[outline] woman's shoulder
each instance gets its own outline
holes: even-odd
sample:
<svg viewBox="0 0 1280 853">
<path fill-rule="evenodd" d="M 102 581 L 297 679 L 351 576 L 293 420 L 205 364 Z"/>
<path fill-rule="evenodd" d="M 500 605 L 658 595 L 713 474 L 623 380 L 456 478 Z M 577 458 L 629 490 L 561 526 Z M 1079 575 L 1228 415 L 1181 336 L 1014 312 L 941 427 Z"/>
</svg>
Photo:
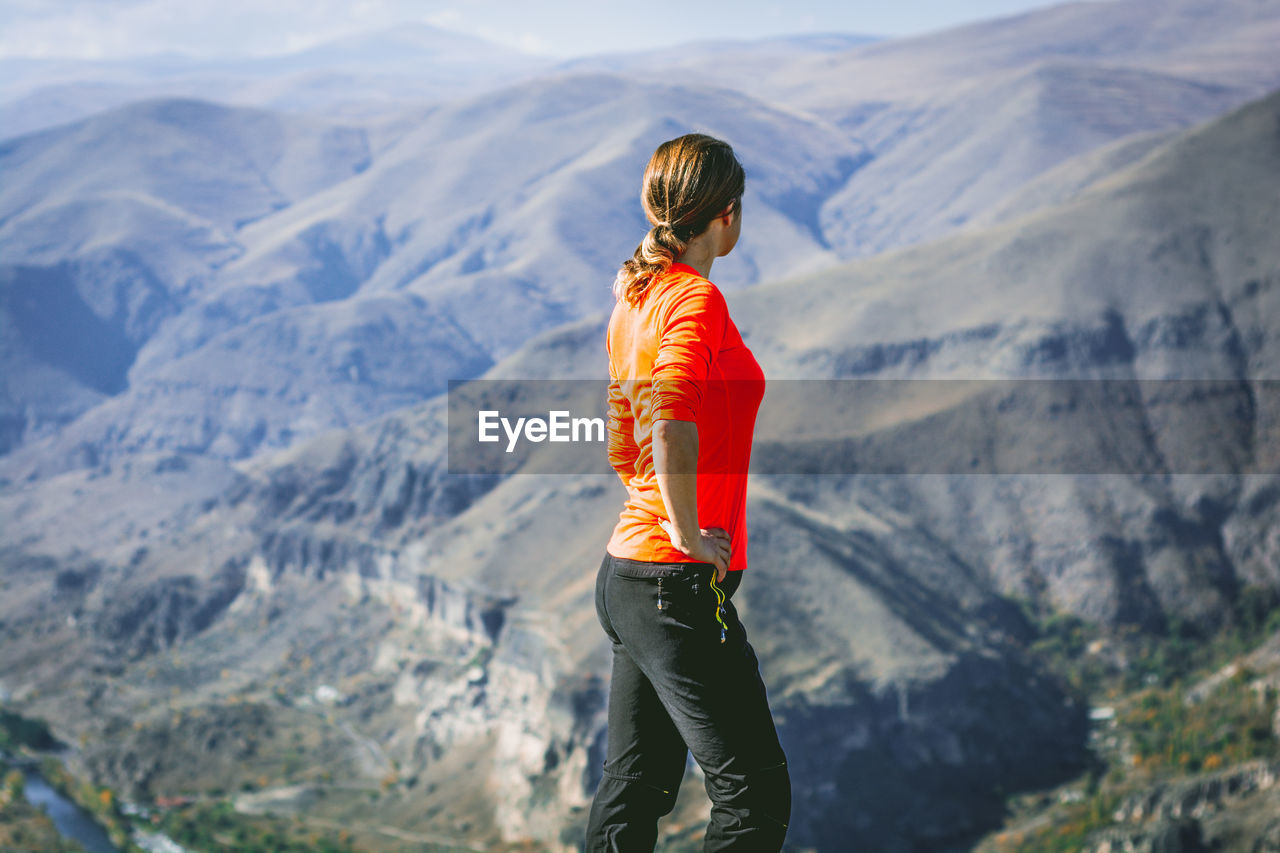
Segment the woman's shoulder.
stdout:
<svg viewBox="0 0 1280 853">
<path fill-rule="evenodd" d="M 680 262 L 675 262 L 670 267 L 660 278 L 660 280 L 674 286 L 692 287 L 705 287 L 716 288 L 715 284 L 700 273 L 693 267 Z"/>
<path fill-rule="evenodd" d="M 696 275 L 675 281 L 665 292 L 662 297 L 663 305 L 662 314 L 669 318 L 675 316 L 691 314 L 707 314 L 728 315 L 727 304 L 723 294 L 717 286 L 708 279 Z"/>
<path fill-rule="evenodd" d="M 676 264 L 655 282 L 650 295 L 656 300 L 673 303 L 704 300 L 724 304 L 723 294 L 715 283 L 699 274 L 696 270 L 681 264 Z"/>
<path fill-rule="evenodd" d="M 629 304 L 620 300 L 615 303 L 609 322 L 610 329 L 638 326 L 664 327 L 679 317 L 695 314 L 727 314 L 727 305 L 720 289 L 711 281 L 685 265 L 678 264 L 654 279 L 636 304 Z"/>
</svg>

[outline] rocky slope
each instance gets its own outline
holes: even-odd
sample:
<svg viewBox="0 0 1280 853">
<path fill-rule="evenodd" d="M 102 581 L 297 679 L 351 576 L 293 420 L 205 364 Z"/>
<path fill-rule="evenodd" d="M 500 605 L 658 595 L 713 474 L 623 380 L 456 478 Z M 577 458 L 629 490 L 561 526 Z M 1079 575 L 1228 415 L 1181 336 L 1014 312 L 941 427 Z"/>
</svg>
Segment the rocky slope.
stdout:
<svg viewBox="0 0 1280 853">
<path fill-rule="evenodd" d="M 832 248 L 844 257 L 862 256 L 935 238 L 988 213 L 990 207 L 1026 181 L 1096 145 L 1143 129 L 1184 128 L 1280 86 L 1280 70 L 1273 47 L 1280 34 L 1274 7 L 1246 0 L 1211 4 L 1195 0 L 1136 0 L 1114 3 L 1069 3 L 916 37 L 879 42 L 836 53 L 804 56 L 772 63 L 752 81 L 753 93 L 827 117 L 867 146 L 872 158 L 822 206 L 822 227 Z"/>
<path fill-rule="evenodd" d="M 446 379 L 472 377 L 540 331 L 605 309 L 616 259 L 630 253 L 644 224 L 639 211 L 619 208 L 615 200 L 634 196 L 632 166 L 677 128 L 696 126 L 735 140 L 753 177 L 747 201 L 755 210 L 733 270 L 744 283 L 833 261 L 813 227 L 819 202 L 860 161 L 861 148 L 818 121 L 728 93 L 631 82 L 614 76 L 555 77 L 431 111 L 341 180 L 313 181 L 301 198 L 285 198 L 241 150 L 239 131 L 258 114 L 189 102 L 159 102 L 9 143 L 10 165 L 28 177 L 0 197 L 8 202 L 0 237 L 8 245 L 10 321 L 25 331 L 11 358 L 23 372 L 60 379 L 67 395 L 102 405 L 12 464 L 11 479 L 73 468 L 83 445 L 103 459 L 142 450 L 181 450 L 235 459 L 441 394 Z M 250 163 L 210 168 L 190 157 L 190 170 L 156 188 L 148 209 L 188 208 L 187 220 L 218 231 L 218 257 L 210 257 L 207 240 L 131 229 L 117 218 L 112 233 L 85 233 L 72 214 L 87 206 L 98 222 L 135 197 L 138 166 L 161 155 L 132 149 L 137 112 L 163 125 L 182 113 L 200 118 L 187 132 L 216 155 Z M 38 207 L 27 197 L 73 144 L 121 150 L 121 162 L 58 176 L 55 193 Z M 43 435 L 40 387 L 33 379 L 8 390 L 12 443 Z M 49 347 L 32 316 L 82 314 L 76 346 Z M 259 198 L 218 180 L 222 169 L 246 173 Z M 121 269 L 71 261 L 80 256 L 133 259 Z M 183 262 L 172 270 L 146 254 L 159 247 Z M 308 151 L 295 151 L 281 163 L 311 163 Z M 138 323 L 117 302 L 146 314 Z M 218 185 L 227 195 L 201 192 L 204 185 Z M 588 223 L 595 237 L 588 245 L 580 239 Z M 224 209 L 229 196 L 243 208 Z"/>
<path fill-rule="evenodd" d="M 515 476 L 450 473 L 444 380 L 462 375 L 598 378 L 607 276 L 640 227 L 616 208 L 652 142 L 696 120 L 746 143 L 753 228 L 716 279 L 770 283 L 731 294 L 731 310 L 770 378 L 752 487 L 752 570 L 737 599 L 764 667 L 796 783 L 795 843 L 812 849 L 963 850 L 1000 821 L 1006 794 L 1068 780 L 1087 760 L 1086 708 L 1024 652 L 1039 630 L 1030 615 L 1075 614 L 1108 629 L 1160 632 L 1174 623 L 1207 637 L 1236 618 L 1241 592 L 1280 589 L 1275 320 L 1280 279 L 1280 101 L 1275 94 L 1185 134 L 1172 129 L 1262 81 L 1269 65 L 1234 61 L 1222 45 L 1238 37 L 1243 58 L 1268 29 L 1265 4 L 1201 25 L 1202 49 L 1187 48 L 1188 5 L 1178 4 L 1121 75 L 1011 52 L 984 70 L 1047 131 L 1087 147 L 1143 130 L 1072 160 L 1074 142 L 1045 157 L 1001 135 L 1016 181 L 981 173 L 983 142 L 961 158 L 989 227 L 839 267 L 823 230 L 824 202 L 878 162 L 833 123 L 736 95 L 595 75 L 546 79 L 427 111 L 382 132 L 270 123 L 261 114 L 161 101 L 42 136 L 58 152 L 95 147 L 129 114 L 163 137 L 168 111 L 193 111 L 202 130 L 181 144 L 253 166 L 245 194 L 192 193 L 199 171 L 169 182 L 141 156 L 63 173 L 28 140 L 9 141 L 0 154 L 59 178 L 43 216 L 38 181 L 16 182 L 0 231 L 32 257 L 4 273 L 5 379 L 23 424 L 87 415 L 7 456 L 0 493 L 0 700 L 51 722 L 64 741 L 83 744 L 78 768 L 136 798 L 186 791 L 236 799 L 240 808 L 478 847 L 574 845 L 600 768 L 609 654 L 590 605 L 595 565 L 623 495 L 616 478 L 535 453 Z M 1064 408 L 1039 383 L 926 385 L 921 379 L 1118 381 L 1127 404 Z M 144 178 L 143 208 L 193 227 L 201 239 L 148 241 L 113 206 Z M 1011 50 L 1027 25 L 1052 36 L 1071 7 L 984 30 Z M 694 771 L 667 833 L 687 840 L 704 808 Z M 355 139 L 370 156 L 299 175 L 292 164 Z M 30 334 L 48 304 L 59 308 L 61 350 Z M 1135 4 L 1115 3 L 1118 50 L 1133 48 Z M 166 275 L 153 283 L 141 265 L 110 267 L 133 246 Z M 1218 393 L 1169 393 L 1168 380 L 1217 380 Z M 884 164 L 899 143 L 887 122 L 872 153 Z M 920 238 L 952 217 L 926 209 Z M 270 146 L 236 129 L 266 121 Z M 576 239 L 583 221 L 617 244 Z M 938 102 L 926 123 L 964 119 Z M 1196 56 L 1212 60 L 1212 80 L 1191 74 Z M 538 140 L 575 143 L 559 158 Z M 518 188 L 500 205 L 488 193 Z"/>
<path fill-rule="evenodd" d="M 368 168 L 371 153 L 365 133 L 358 128 L 190 101 L 142 102 L 65 127 L 6 141 L 0 148 L 0 169 L 7 176 L 0 194 L 0 243 L 5 247 L 0 272 L 0 319 L 5 370 L 0 389 L 1 450 L 49 435 L 88 410 L 128 389 L 137 357 L 161 327 L 197 303 L 217 270 L 244 251 L 234 235 L 238 228 Z"/>
<path fill-rule="evenodd" d="M 4 342 L 3 450 L 48 437 L 5 468 L 8 479 L 41 476 L 135 451 L 180 450 L 235 460 L 439 394 L 443 379 L 474 376 L 539 332 L 608 308 L 608 279 L 644 229 L 638 210 L 619 209 L 616 199 L 634 197 L 635 167 L 661 138 L 695 127 L 733 139 L 750 172 L 744 242 L 723 264 L 722 280 L 739 285 L 821 269 L 841 259 L 908 244 L 1062 201 L 1086 181 L 1141 157 L 1152 132 L 1171 132 L 1210 117 L 1280 81 L 1275 52 L 1264 49 L 1278 18 L 1266 4 L 1181 2 L 1166 9 L 1130 0 L 1109 5 L 1079 4 L 916 39 L 864 46 L 823 38 L 708 47 L 673 56 L 603 58 L 485 93 L 341 125 L 190 101 L 153 100 L 5 143 L 0 168 L 15 177 L 0 195 Z M 432 41 L 408 31 L 277 63 L 420 63 Z M 1027 186 L 1074 156 L 1125 139 L 1084 173 L 1033 192 Z M 767 65 L 768 74 L 721 78 L 716 65 Z M 250 366 L 274 366 L 243 382 Z M 1155 20 L 1148 34 L 1134 22 Z"/>
<path fill-rule="evenodd" d="M 443 400 L 234 467 L 215 462 L 184 479 L 191 458 L 175 454 L 11 487 L 0 497 L 13 544 L 6 557 L 5 645 L 16 650 L 2 676 L 9 697 L 88 742 L 87 767 L 132 792 L 235 786 L 244 767 L 281 792 L 275 807 L 321 818 L 368 821 L 490 845 L 527 839 L 572 844 L 599 769 L 608 655 L 590 605 L 595 564 L 622 495 L 615 478 L 586 474 L 448 475 Z M 880 850 L 959 849 L 1000 820 L 1004 792 L 1066 780 L 1085 760 L 1085 711 L 1021 652 L 1036 630 L 1008 596 L 1106 623 L 1157 627 L 1175 616 L 1211 628 L 1232 618 L 1232 595 L 1249 584 L 1277 589 L 1275 476 L 1188 478 L 1157 470 L 1145 476 L 757 476 L 753 487 L 751 573 L 738 598 L 763 663 L 797 786 L 796 843 L 833 850 L 855 837 Z M 1246 388 L 1269 375 L 1280 253 L 1275 237 L 1280 96 L 1273 96 L 1172 141 L 1066 204 L 998 228 L 735 295 L 731 308 L 771 376 L 915 378 L 990 374 L 1019 377 L 1226 378 Z M 582 372 L 598 358 L 599 320 L 543 336 L 492 369 L 491 376 L 552 376 L 565 363 Z M 144 540 L 114 496 L 131 477 L 148 484 L 145 465 L 173 481 Z M 889 400 L 871 439 L 887 453 L 900 452 L 919 417 Z M 232 737 L 242 758 L 199 780 L 184 772 L 195 756 L 218 754 Z M 1275 460 L 1274 434 L 1260 430 L 1249 446 L 1258 461 Z M 76 529 L 58 534 L 45 518 L 79 513 Z M 785 428 L 758 461 L 788 450 Z M 290 762 L 291 747 L 316 754 L 317 764 Z M 956 413 L 970 403 L 962 397 L 932 410 Z"/>
</svg>

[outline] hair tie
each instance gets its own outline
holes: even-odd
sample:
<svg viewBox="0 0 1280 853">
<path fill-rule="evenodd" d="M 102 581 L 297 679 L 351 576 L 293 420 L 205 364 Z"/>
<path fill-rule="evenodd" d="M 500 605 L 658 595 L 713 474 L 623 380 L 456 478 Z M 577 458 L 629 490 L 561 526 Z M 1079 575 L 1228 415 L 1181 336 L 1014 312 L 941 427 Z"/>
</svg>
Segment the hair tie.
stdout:
<svg viewBox="0 0 1280 853">
<path fill-rule="evenodd" d="M 688 230 L 687 226 L 679 227 L 672 223 L 667 221 L 663 221 L 656 224 L 655 228 L 666 228 L 672 235 L 675 239 L 683 243 L 688 239 L 687 234 Z M 684 234 L 680 233 L 683 229 L 686 233 Z"/>
</svg>

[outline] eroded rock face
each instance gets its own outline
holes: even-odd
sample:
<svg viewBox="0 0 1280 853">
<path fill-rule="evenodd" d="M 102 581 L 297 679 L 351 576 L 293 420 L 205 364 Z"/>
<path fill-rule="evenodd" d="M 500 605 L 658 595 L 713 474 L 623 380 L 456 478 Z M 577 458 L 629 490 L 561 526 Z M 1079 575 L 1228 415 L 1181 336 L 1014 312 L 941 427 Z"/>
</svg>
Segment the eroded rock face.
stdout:
<svg viewBox="0 0 1280 853">
<path fill-rule="evenodd" d="M 1108 837 L 1098 842 L 1096 847 L 1091 848 L 1091 853 L 1174 853 L 1205 853 L 1212 848 L 1205 847 L 1202 829 L 1198 821 L 1191 819 L 1154 821 L 1149 829 L 1142 831 L 1128 831 L 1120 830 L 1109 833 Z"/>
<path fill-rule="evenodd" d="M 190 766 L 201 766 L 209 777 L 218 776 L 223 785 L 235 774 L 233 768 L 251 765 L 259 756 L 260 746 L 276 736 L 274 716 L 269 708 L 255 703 L 232 706 L 207 705 L 197 714 L 178 714 L 177 719 L 120 721 L 108 726 L 104 732 L 110 739 L 110 749 L 97 745 L 86 757 L 86 764 L 97 777 L 111 780 L 123 796 L 148 799 L 171 794 Z"/>
<path fill-rule="evenodd" d="M 825 850 L 841 849 L 841 845 L 887 851 L 950 849 L 982 833 L 1003 817 L 1005 791 L 1047 785 L 1079 772 L 1086 756 L 1082 746 L 1086 724 L 1083 709 L 1030 671 L 997 656 L 974 655 L 960 659 L 939 679 L 873 689 L 850 679 L 844 704 L 816 707 L 801 696 L 775 705 L 792 772 L 795 799 L 803 818 L 795 824 L 794 841 Z"/>
<path fill-rule="evenodd" d="M 1271 821 L 1252 847 L 1251 853 L 1280 853 L 1280 817 Z"/>
<path fill-rule="evenodd" d="M 1233 798 L 1242 798 L 1273 789 L 1280 780 L 1280 764 L 1264 762 L 1254 762 L 1232 771 L 1198 777 L 1191 780 L 1158 785 L 1140 794 L 1129 797 L 1116 811 L 1117 820 L 1139 823 L 1146 820 L 1159 819 L 1202 818 L 1221 808 L 1224 802 Z"/>
<path fill-rule="evenodd" d="M 103 592 L 103 603 L 93 616 L 92 633 L 101 642 L 134 659 L 164 651 L 205 630 L 227 609 L 242 590 L 246 580 L 243 562 L 230 561 L 210 577 L 204 578 L 188 574 L 160 578 L 140 583 L 123 580 L 110 590 Z"/>
<path fill-rule="evenodd" d="M 1090 839 L 1088 853 L 1118 853 L 1122 851 L 1192 853 L 1220 849 L 1264 851 L 1274 850 L 1280 825 L 1274 816 L 1280 805 L 1280 762 L 1254 761 L 1233 769 L 1169 783 L 1162 783 L 1127 798 L 1116 811 L 1115 818 L 1119 826 L 1102 832 Z"/>
<path fill-rule="evenodd" d="M 414 830 L 454 833 L 463 844 L 570 844 L 600 774 L 610 651 L 593 618 L 591 576 L 623 496 L 615 477 L 451 476 L 444 444 L 445 414 L 438 402 L 401 409 L 362 428 L 320 434 L 367 415 L 370 390 L 381 413 L 426 398 L 420 354 L 440 348 L 430 381 L 480 370 L 534 333 L 609 299 L 588 272 L 549 289 L 517 265 L 555 254 L 525 255 L 529 221 L 478 208 L 420 234 L 407 257 L 388 254 L 414 231 L 361 206 L 353 224 L 301 225 L 254 260 L 269 280 L 211 296 L 188 322 L 163 323 L 173 306 L 145 287 L 95 295 L 100 312 L 117 296 L 124 311 L 100 337 L 102 394 L 118 392 L 125 378 L 147 379 L 63 437 L 51 460 L 25 459 L 0 494 L 14 551 L 4 553 L 4 691 L 91 743 L 94 774 L 140 793 L 198 784 L 232 791 L 246 782 L 280 790 L 253 801 Z M 999 819 L 1002 794 L 1058 781 L 1078 770 L 1085 748 L 1084 712 L 1019 650 L 1036 635 L 1011 598 L 1103 623 L 1153 629 L 1176 617 L 1210 631 L 1225 620 L 1241 586 L 1278 587 L 1275 476 L 1204 483 L 1161 468 L 1170 434 L 1153 424 L 1110 451 L 1153 461 L 1140 477 L 1030 479 L 869 477 L 818 469 L 800 486 L 767 476 L 753 480 L 751 567 L 738 599 L 762 663 L 800 799 L 793 839 L 825 849 L 918 850 L 960 846 Z M 971 374 L 979 365 L 1011 377 L 1224 376 L 1246 413 L 1229 431 L 1263 462 L 1277 458 L 1255 378 L 1276 364 L 1276 97 L 1146 154 L 1080 197 L 1027 221 L 737 295 L 733 313 L 770 374 L 909 379 Z M 793 137 L 830 147 L 801 170 L 766 171 L 769 232 L 784 229 L 798 262 L 822 258 L 820 198 L 869 163 L 828 124 L 787 116 Z M 1266 801 L 1261 777 L 1207 780 L 1132 803 L 1129 824 L 1098 844 L 1189 851 L 1223 837 L 1216 804 Z M 817 459 L 840 471 L 841 448 L 915 458 L 952 449 L 921 443 L 917 423 L 940 413 L 960 428 L 979 406 L 905 412 L 836 438 Z M 671 101 L 672 90 L 595 78 L 534 85 L 482 101 L 487 117 L 512 116 L 576 90 L 632 111 Z M 599 365 L 600 328 L 583 325 L 544 337 L 502 365 L 552 375 L 564 364 Z M 308 780 L 333 799 L 297 796 L 301 745 L 341 780 Z M 668 129 L 663 118 L 587 154 L 603 163 L 631 156 L 635 135 Z M 1050 69 L 1027 77 L 1037 97 L 1095 76 Z M 387 294 L 416 286 L 422 293 L 344 304 L 368 276 Z M 243 247 L 201 225 L 215 260 L 229 263 Z M 1031 415 L 1000 449 L 1037 450 Z M 768 272 L 736 253 L 743 282 Z M 1079 428 L 1090 435 L 1116 426 L 1101 415 Z M 557 192 L 581 219 L 577 185 Z M 449 140 L 458 161 L 472 157 L 472 142 Z M 1157 420 L 1163 409 L 1144 399 L 1135 414 Z M 220 467 L 265 446 L 281 453 Z M 18 425 L 11 411 L 0 425 L 11 445 Z M 774 450 L 812 450 L 784 434 Z M 476 121 L 466 105 L 450 108 L 450 120 Z M 133 348 L 163 325 L 158 346 Z M 143 472 L 140 450 L 162 448 Z M 695 92 L 694 107 L 726 103 Z M 798 173 L 809 188 L 787 200 Z"/>
</svg>

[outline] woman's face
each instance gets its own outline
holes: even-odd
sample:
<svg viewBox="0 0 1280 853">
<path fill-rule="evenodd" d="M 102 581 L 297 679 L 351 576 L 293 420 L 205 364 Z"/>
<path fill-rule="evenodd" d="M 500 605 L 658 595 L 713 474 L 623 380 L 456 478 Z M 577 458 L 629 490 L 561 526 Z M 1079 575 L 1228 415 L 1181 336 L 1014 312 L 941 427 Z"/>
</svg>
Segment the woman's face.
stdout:
<svg viewBox="0 0 1280 853">
<path fill-rule="evenodd" d="M 724 256 L 730 253 L 736 245 L 740 235 L 742 219 L 742 213 L 741 198 L 734 201 L 731 223 L 724 231 L 719 256 Z"/>
</svg>

